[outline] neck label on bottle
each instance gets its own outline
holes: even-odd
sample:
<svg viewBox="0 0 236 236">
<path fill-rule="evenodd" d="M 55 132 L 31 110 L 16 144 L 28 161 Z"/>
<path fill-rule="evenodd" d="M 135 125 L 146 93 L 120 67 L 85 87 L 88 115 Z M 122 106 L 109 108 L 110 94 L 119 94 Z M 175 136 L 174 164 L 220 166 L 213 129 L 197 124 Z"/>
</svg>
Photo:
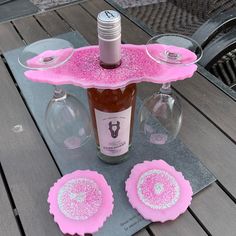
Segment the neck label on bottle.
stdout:
<svg viewBox="0 0 236 236">
<path fill-rule="evenodd" d="M 129 107 L 129 108 L 120 112 L 111 113 L 105 112 L 95 109 L 95 113 L 97 128 L 98 135 L 101 153 L 108 156 L 119 156 L 124 154 L 128 152 L 129 146 L 130 129 L 131 119 L 131 107 Z"/>
</svg>

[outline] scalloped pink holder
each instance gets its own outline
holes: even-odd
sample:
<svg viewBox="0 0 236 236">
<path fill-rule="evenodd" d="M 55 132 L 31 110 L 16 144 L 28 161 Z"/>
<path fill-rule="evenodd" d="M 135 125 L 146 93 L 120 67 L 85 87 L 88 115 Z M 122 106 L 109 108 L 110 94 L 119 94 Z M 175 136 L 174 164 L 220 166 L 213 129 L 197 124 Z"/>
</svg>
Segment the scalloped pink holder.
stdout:
<svg viewBox="0 0 236 236">
<path fill-rule="evenodd" d="M 170 220 L 175 220 L 180 214 L 184 213 L 191 202 L 193 192 L 190 183 L 183 176 L 181 172 L 177 172 L 172 166 L 168 165 L 165 161 L 161 160 L 155 160 L 151 161 L 144 161 L 143 163 L 135 165 L 132 170 L 130 175 L 126 182 L 126 189 L 128 198 L 133 208 L 135 208 L 144 218 L 153 222 L 164 222 Z"/>
<path fill-rule="evenodd" d="M 63 233 L 72 235 L 77 234 L 83 236 L 86 232 L 91 234 L 97 232 L 101 228 L 108 217 L 111 216 L 113 208 L 113 194 L 111 189 L 102 175 L 94 171 L 84 170 L 79 170 L 69 174 L 65 175 L 56 182 L 50 189 L 48 197 L 48 202 L 50 206 L 50 212 L 54 217 L 54 221 L 56 222 Z"/>
<path fill-rule="evenodd" d="M 111 89 L 115 89 L 120 88 L 132 83 L 137 83 L 145 81 L 155 83 L 163 83 L 186 79 L 192 77 L 197 68 L 197 65 L 179 66 L 177 65 L 159 64 L 150 58 L 147 54 L 145 45 L 130 45 L 122 45 L 122 63 L 120 67 L 111 70 L 102 68 L 99 64 L 99 50 L 98 46 L 89 46 L 76 49 L 73 55 L 68 62 L 59 67 L 51 69 L 36 71 L 30 70 L 25 72 L 25 76 L 29 79 L 35 82 L 40 82 L 58 85 L 67 84 L 71 84 L 85 88 L 90 88 L 92 87 L 104 89 L 108 88 Z M 183 50 L 184 58 L 194 58 L 197 56 L 188 50 Z M 57 57 L 60 53 L 64 54 L 63 49 L 46 53 L 47 57 L 48 55 Z M 33 63 L 35 66 L 35 57 L 27 63 Z M 152 49 L 158 49 L 156 45 Z"/>
</svg>

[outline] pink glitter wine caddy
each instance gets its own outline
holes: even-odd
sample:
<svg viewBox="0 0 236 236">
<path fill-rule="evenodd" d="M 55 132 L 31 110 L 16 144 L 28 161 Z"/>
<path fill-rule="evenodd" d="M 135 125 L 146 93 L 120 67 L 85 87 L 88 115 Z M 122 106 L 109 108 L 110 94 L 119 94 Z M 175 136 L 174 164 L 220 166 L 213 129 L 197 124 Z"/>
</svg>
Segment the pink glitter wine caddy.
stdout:
<svg viewBox="0 0 236 236">
<path fill-rule="evenodd" d="M 153 222 L 164 222 L 170 220 L 175 220 L 180 214 L 184 213 L 191 202 L 193 192 L 190 183 L 183 176 L 181 172 L 177 172 L 172 166 L 168 165 L 165 161 L 161 160 L 155 160 L 151 161 L 144 161 L 143 163 L 135 165 L 131 172 L 129 177 L 126 182 L 126 189 L 128 198 L 133 208 L 135 208 L 144 218 Z"/>
<path fill-rule="evenodd" d="M 111 216 L 113 208 L 113 194 L 111 189 L 102 175 L 94 171 L 84 170 L 79 170 L 69 174 L 65 175 L 54 184 L 49 191 L 48 202 L 50 205 L 50 213 L 54 216 L 54 220 L 59 226 L 63 233 L 72 235 L 77 234 L 83 236 L 86 232 L 91 234 L 97 232 L 101 228 L 108 217 Z"/>
<path fill-rule="evenodd" d="M 197 68 L 196 65 L 181 66 L 170 64 L 159 64 L 148 56 L 146 52 L 146 45 L 122 45 L 122 64 L 118 68 L 110 70 L 102 68 L 99 64 L 99 50 L 98 46 L 83 47 L 75 50 L 74 53 L 68 62 L 59 67 L 46 70 L 37 70 L 39 71 L 30 70 L 25 72 L 25 76 L 29 79 L 35 82 L 40 82 L 58 85 L 67 84 L 71 84 L 85 88 L 92 88 L 90 87 L 105 89 L 107 88 L 112 89 L 120 88 L 132 83 L 136 83 L 146 81 L 156 83 L 163 83 L 186 79 L 192 77 Z M 57 57 L 63 58 L 63 54 L 68 52 L 65 49 L 61 50 L 47 51 L 27 61 L 28 65 L 33 64 L 35 69 L 38 61 L 40 65 L 44 59 L 52 58 L 56 61 Z M 183 59 L 185 61 L 191 59 L 195 59 L 197 55 L 186 49 L 182 49 Z M 153 50 L 159 52 L 158 49 L 162 45 L 153 45 Z M 179 50 L 179 48 L 172 46 L 171 49 L 175 48 Z"/>
</svg>

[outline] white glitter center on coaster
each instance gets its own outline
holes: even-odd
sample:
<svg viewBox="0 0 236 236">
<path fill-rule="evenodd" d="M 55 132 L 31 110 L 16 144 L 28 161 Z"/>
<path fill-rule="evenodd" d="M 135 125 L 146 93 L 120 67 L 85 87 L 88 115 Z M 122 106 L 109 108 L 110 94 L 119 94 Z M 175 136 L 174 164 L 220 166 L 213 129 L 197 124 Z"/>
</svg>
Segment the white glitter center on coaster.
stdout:
<svg viewBox="0 0 236 236">
<path fill-rule="evenodd" d="M 81 192 L 77 194 L 73 193 L 71 193 L 70 196 L 71 200 L 75 200 L 81 203 L 85 201 L 86 197 L 86 193 L 82 192 Z"/>
<path fill-rule="evenodd" d="M 99 187 L 95 181 L 91 179 L 85 178 L 78 178 L 70 180 L 61 187 L 58 194 L 58 206 L 61 212 L 67 217 L 71 219 L 78 220 L 86 220 L 96 214 L 102 204 L 102 193 Z"/>
<path fill-rule="evenodd" d="M 154 190 L 156 194 L 160 194 L 164 191 L 164 187 L 163 184 L 159 183 L 156 183 L 154 187 Z"/>
<path fill-rule="evenodd" d="M 137 184 L 137 190 L 139 199 L 147 206 L 153 209 L 164 209 L 169 208 L 174 205 L 175 205 L 178 200 L 180 196 L 180 188 L 177 182 L 174 177 L 164 170 L 153 169 L 151 170 L 147 171 L 141 175 Z"/>
</svg>

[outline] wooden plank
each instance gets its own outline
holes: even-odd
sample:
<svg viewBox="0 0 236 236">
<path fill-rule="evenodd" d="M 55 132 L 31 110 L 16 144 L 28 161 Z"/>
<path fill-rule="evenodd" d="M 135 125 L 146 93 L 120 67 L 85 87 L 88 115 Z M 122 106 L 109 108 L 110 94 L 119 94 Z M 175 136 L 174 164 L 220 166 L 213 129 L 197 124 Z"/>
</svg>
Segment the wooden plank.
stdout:
<svg viewBox="0 0 236 236">
<path fill-rule="evenodd" d="M 147 229 L 144 229 L 139 231 L 133 236 L 150 236 L 150 234 L 145 230 Z"/>
<path fill-rule="evenodd" d="M 236 119 L 236 114 L 235 110 L 236 104 L 232 99 L 224 94 L 221 90 L 214 86 L 210 84 L 208 80 L 199 74 L 195 75 L 194 79 L 187 79 L 187 80 L 175 83 L 174 87 L 182 94 L 202 112 L 210 119 L 220 128 L 236 142 L 236 127 L 235 123 Z"/>
<path fill-rule="evenodd" d="M 0 93 L 0 105 L 1 109 L 0 118 L 1 122 L 0 131 L 0 148 L 1 152 L 0 159 L 6 177 L 16 206 L 26 235 L 38 235 L 42 236 L 55 235 L 62 235 L 57 225 L 54 223 L 53 218 L 49 213 L 49 207 L 47 201 L 48 192 L 53 183 L 60 177 L 59 173 L 48 150 L 43 141 L 15 86 L 2 61 L 0 61 L 1 80 Z"/>
<path fill-rule="evenodd" d="M 216 184 L 212 184 L 211 186 L 196 195 L 193 199 L 192 203 L 190 207 L 207 228 L 211 235 L 218 236 L 226 235 L 229 236 L 234 236 L 236 231 L 236 226 L 235 222 L 236 216 L 236 206 Z M 152 224 L 150 227 L 153 232 L 157 235 L 172 235 L 174 231 L 174 236 L 183 236 L 194 235 L 198 236 L 207 234 L 198 226 L 192 224 L 193 218 L 188 211 L 174 221 L 170 221 L 163 224 Z"/>
<path fill-rule="evenodd" d="M 24 44 L 22 40 L 14 28 L 11 23 L 3 23 L 5 24 L 0 24 L 0 49 L 3 53 L 9 50 L 17 48 L 23 46 Z"/>
<path fill-rule="evenodd" d="M 183 142 L 189 147 L 192 152 L 196 154 L 209 169 L 214 173 L 217 178 L 225 187 L 229 191 L 236 197 L 236 171 L 235 173 L 236 165 L 235 159 L 236 153 L 236 147 L 234 143 L 230 140 L 218 129 L 202 115 L 195 109 L 186 102 L 187 101 L 183 99 L 181 100 L 184 113 L 183 120 L 183 124 L 180 132 L 180 136 Z"/>
<path fill-rule="evenodd" d="M 0 213 L 1 211 L 0 218 L 0 235 L 9 236 L 13 236 L 11 235 L 17 236 L 21 236 L 21 234 L 18 228 L 15 217 L 13 213 L 13 209 L 11 207 L 4 185 L 2 178 L 0 176 Z"/>
<path fill-rule="evenodd" d="M 31 16 L 29 17 L 23 18 L 13 21 L 14 24 L 17 29 L 26 42 L 28 44 L 32 43 L 38 40 L 44 39 L 49 37 L 47 33 L 42 28 L 35 19 L 35 18 Z"/>
<path fill-rule="evenodd" d="M 57 11 L 60 15 L 70 26 L 76 30 L 77 30 L 87 39 L 90 44 L 97 44 L 97 33 L 96 29 L 97 25 L 95 20 L 93 20 L 89 14 L 82 8 L 78 5 L 74 5 L 72 6 L 67 7 L 57 10 Z"/>
<path fill-rule="evenodd" d="M 154 234 L 158 236 L 161 235 L 166 235 L 185 236 L 190 236 L 188 235 L 195 236 L 202 236 L 207 235 L 203 229 L 202 229 L 198 223 L 197 225 L 195 220 L 189 212 L 187 210 L 187 212 L 180 216 L 174 221 L 170 221 L 163 223 L 165 224 L 159 223 L 152 224 L 151 223 L 150 228 Z"/>
<path fill-rule="evenodd" d="M 208 191 L 203 191 L 198 194 L 194 198 L 192 203 L 191 208 L 194 209 L 194 213 L 198 216 L 205 225 L 212 235 L 217 236 L 227 235 L 228 236 L 235 236 L 236 230 L 236 205 L 230 199 L 226 197 L 225 193 L 215 184 L 210 185 L 207 190 Z"/>
<path fill-rule="evenodd" d="M 122 26 L 122 39 L 124 38 L 125 41 L 129 43 L 136 44 L 140 44 L 140 42 L 146 42 L 149 40 L 150 36 L 146 34 L 143 33 L 142 29 L 133 24 L 130 24 L 130 20 L 124 16 L 122 15 L 121 14 Z M 105 2 L 104 1 L 90 0 L 91 1 L 87 1 L 81 4 L 81 6 L 88 10 L 92 16 L 96 19 L 99 12 L 100 12 L 107 9 L 113 9 L 113 7 Z M 133 36 L 131 37 L 130 38 L 131 33 Z"/>
<path fill-rule="evenodd" d="M 36 18 L 44 28 L 52 37 L 61 34 L 71 31 L 71 30 L 70 26 L 57 15 L 55 11 L 52 11 L 40 14 L 39 14 L 35 16 Z"/>
</svg>

